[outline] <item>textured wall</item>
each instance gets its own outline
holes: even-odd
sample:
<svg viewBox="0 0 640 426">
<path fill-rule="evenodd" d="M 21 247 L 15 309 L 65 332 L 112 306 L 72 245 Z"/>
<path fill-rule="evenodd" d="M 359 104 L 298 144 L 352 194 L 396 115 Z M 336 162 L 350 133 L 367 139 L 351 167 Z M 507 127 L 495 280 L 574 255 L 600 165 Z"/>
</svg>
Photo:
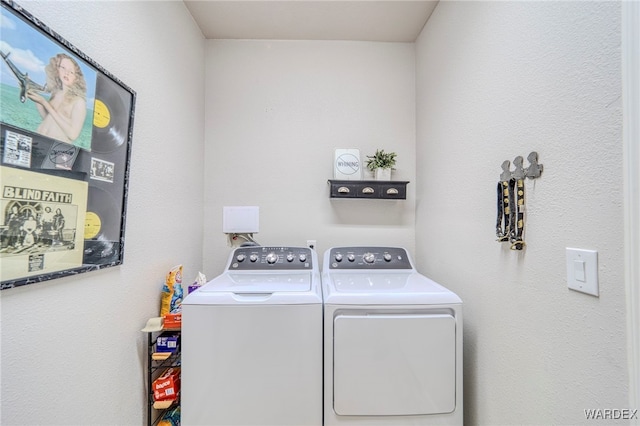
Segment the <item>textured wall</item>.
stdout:
<svg viewBox="0 0 640 426">
<path fill-rule="evenodd" d="M 206 108 L 204 266 L 207 276 L 219 275 L 230 251 L 222 230 L 222 208 L 226 205 L 256 205 L 260 207 L 260 232 L 254 236 L 264 245 L 305 245 L 308 239 L 316 239 L 319 256 L 332 245 L 358 244 L 414 246 L 414 183 L 409 184 L 407 201 L 350 199 L 330 200 L 327 180 L 333 177 L 333 157 L 335 148 L 360 148 L 362 160 L 379 148 L 398 152 L 398 163 L 394 178 L 413 181 L 415 176 L 415 60 L 413 43 L 324 42 L 296 41 L 211 41 L 207 42 L 207 85 Z"/>
<path fill-rule="evenodd" d="M 193 279 L 201 264 L 202 194 L 204 40 L 182 2 L 80 2 L 20 1 L 22 5 L 137 92 L 127 223 L 125 260 L 122 266 L 1 292 L 1 425 L 141 425 L 145 422 L 146 400 L 144 391 L 146 338 L 140 331 L 149 317 L 158 315 L 161 285 L 169 268 L 184 262 L 186 279 Z"/>
<path fill-rule="evenodd" d="M 585 424 L 584 408 L 624 408 L 628 402 L 622 253 L 619 10 L 617 2 L 441 2 L 416 45 L 417 74 L 412 44 L 269 42 L 208 42 L 205 56 L 202 38 L 181 2 L 24 2 L 26 7 L 138 92 L 133 151 L 125 264 L 121 267 L 1 292 L 1 423 L 6 425 L 87 424 L 143 424 L 144 339 L 138 329 L 158 310 L 159 286 L 168 267 L 184 262 L 187 280 L 202 266 L 210 277 L 218 273 L 229 251 L 221 231 L 222 205 L 261 205 L 261 231 L 256 237 L 265 243 L 302 244 L 311 237 L 318 240 L 320 252 L 334 244 L 398 244 L 414 250 L 421 270 L 459 293 L 465 301 L 465 408 L 467 424 Z M 386 146 L 399 152 L 398 178 L 412 181 L 407 202 L 328 200 L 328 185 L 334 148 L 360 147 L 364 154 Z M 494 241 L 495 187 L 502 161 L 537 149 L 546 171 L 540 180 L 528 183 L 527 250 L 522 253 L 511 252 Z M 599 250 L 601 297 L 595 298 L 566 289 L 563 248 L 572 246 Z M 203 80 L 208 96 L 204 108 Z"/>
<path fill-rule="evenodd" d="M 416 257 L 424 272 L 457 292 L 465 302 L 465 415 L 467 424 L 587 424 L 584 409 L 628 408 L 627 375 L 623 249 L 620 47 L 620 3 L 614 2 L 440 2 L 417 42 L 417 170 Z M 527 182 L 526 250 L 518 253 L 495 241 L 496 189 L 502 162 L 536 150 L 545 169 L 541 179 Z M 600 298 L 566 289 L 565 247 L 591 248 L 599 252 Z"/>
</svg>

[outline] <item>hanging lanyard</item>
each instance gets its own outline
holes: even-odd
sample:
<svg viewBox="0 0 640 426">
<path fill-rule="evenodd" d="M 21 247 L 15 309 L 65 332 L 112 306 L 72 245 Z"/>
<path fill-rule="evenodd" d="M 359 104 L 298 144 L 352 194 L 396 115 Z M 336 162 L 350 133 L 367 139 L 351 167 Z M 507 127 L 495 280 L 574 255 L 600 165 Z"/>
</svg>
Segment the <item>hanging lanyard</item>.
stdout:
<svg viewBox="0 0 640 426">
<path fill-rule="evenodd" d="M 510 241 L 511 243 L 510 249 L 514 250 L 522 250 L 526 244 L 523 239 L 525 204 L 525 192 L 524 179 L 511 180 L 516 183 L 513 185 L 510 184 L 510 189 L 513 201 L 513 211 L 511 217 L 511 224 L 512 224 Z"/>
<path fill-rule="evenodd" d="M 496 231 L 497 241 L 501 242 L 508 241 L 510 237 L 510 221 L 511 211 L 510 207 L 509 186 L 511 179 L 508 181 L 500 181 L 497 185 L 497 206 Z"/>
</svg>

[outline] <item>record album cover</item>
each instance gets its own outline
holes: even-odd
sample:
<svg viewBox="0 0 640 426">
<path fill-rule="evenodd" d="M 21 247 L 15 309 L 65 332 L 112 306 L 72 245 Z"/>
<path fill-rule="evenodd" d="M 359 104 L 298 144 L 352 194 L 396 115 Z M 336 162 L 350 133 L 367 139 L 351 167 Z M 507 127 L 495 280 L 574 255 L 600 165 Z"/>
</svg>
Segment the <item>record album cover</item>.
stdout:
<svg viewBox="0 0 640 426">
<path fill-rule="evenodd" d="M 82 267 L 85 220 L 88 192 L 88 182 L 33 172 L 11 167 L 0 167 L 1 196 L 0 204 L 0 277 L 2 282 L 14 279 L 45 274 Z"/>
</svg>

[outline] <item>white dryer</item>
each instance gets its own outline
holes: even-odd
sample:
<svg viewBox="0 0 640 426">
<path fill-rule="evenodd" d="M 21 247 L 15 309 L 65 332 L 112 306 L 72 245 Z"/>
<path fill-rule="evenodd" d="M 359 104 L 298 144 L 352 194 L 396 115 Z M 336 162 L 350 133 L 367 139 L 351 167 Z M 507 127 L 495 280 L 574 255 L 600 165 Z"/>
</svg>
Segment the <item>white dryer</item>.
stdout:
<svg viewBox="0 0 640 426">
<path fill-rule="evenodd" d="M 463 425 L 462 301 L 456 294 L 417 272 L 406 250 L 395 247 L 336 247 L 325 251 L 322 282 L 324 298 L 324 425 Z"/>
<path fill-rule="evenodd" d="M 308 248 L 290 247 L 258 247 L 239 247 L 230 256 L 225 272 L 186 297 L 182 304 L 182 338 L 181 417 L 183 425 L 227 426 L 232 425 L 281 426 L 322 425 L 322 299 L 319 267 L 316 253 Z"/>
</svg>

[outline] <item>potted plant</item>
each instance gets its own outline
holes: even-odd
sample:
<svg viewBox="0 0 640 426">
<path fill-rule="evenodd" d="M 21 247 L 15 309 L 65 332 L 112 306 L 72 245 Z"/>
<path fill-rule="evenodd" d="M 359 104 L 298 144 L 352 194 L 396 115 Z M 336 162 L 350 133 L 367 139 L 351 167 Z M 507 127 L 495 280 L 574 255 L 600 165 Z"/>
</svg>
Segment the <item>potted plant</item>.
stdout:
<svg viewBox="0 0 640 426">
<path fill-rule="evenodd" d="M 391 180 L 391 170 L 393 170 L 396 163 L 396 158 L 397 154 L 393 151 L 388 153 L 383 150 L 377 150 L 373 156 L 367 156 L 366 166 L 368 170 L 372 171 L 376 180 Z"/>
</svg>

